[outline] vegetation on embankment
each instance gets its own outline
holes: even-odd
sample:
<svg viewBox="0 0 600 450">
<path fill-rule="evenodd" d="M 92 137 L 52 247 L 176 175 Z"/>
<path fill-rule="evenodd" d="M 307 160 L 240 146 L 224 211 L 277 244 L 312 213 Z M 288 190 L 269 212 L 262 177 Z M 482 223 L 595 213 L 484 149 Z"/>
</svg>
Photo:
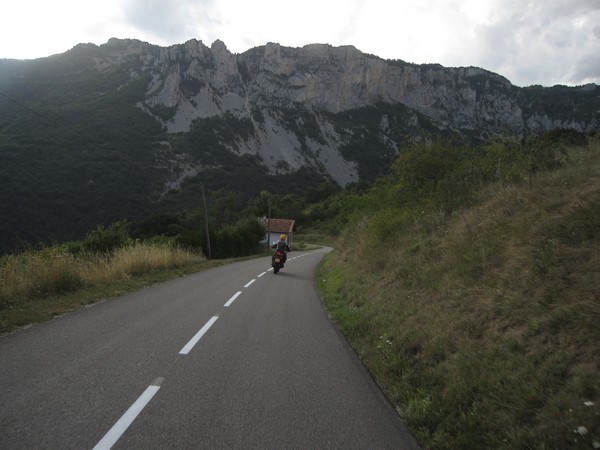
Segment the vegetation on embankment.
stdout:
<svg viewBox="0 0 600 450">
<path fill-rule="evenodd" d="M 566 133 L 526 143 L 499 142 L 471 151 L 439 142 L 414 148 L 397 159 L 392 174 L 365 194 L 353 199 L 341 221 L 347 224 L 336 246 L 319 269 L 318 285 L 330 313 L 425 449 L 599 448 L 600 433 L 600 140 Z"/>
<path fill-rule="evenodd" d="M 44 321 L 102 298 L 119 295 L 141 288 L 146 285 L 196 271 L 208 262 L 203 258 L 184 250 L 162 245 L 133 245 L 123 247 L 109 253 L 85 253 L 74 255 L 61 246 L 4 257 L 0 259 L 0 333 L 4 333 L 27 324 Z"/>
</svg>

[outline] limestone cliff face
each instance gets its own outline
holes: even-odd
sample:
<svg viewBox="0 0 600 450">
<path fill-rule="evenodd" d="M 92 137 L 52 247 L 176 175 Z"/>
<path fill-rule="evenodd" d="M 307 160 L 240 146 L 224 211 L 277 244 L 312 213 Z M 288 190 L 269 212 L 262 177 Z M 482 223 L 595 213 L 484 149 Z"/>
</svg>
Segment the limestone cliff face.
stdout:
<svg viewBox="0 0 600 450">
<path fill-rule="evenodd" d="M 311 45 L 298 49 L 282 49 L 278 44 L 268 44 L 267 46 L 241 56 L 241 60 L 248 60 L 253 72 L 258 74 L 257 83 L 262 90 L 279 99 L 286 99 L 335 112 L 357 108 L 378 103 L 401 103 L 431 118 L 442 127 L 458 129 L 487 129 L 521 131 L 525 128 L 522 112 L 507 80 L 499 76 L 477 68 L 446 69 L 440 66 L 420 66 L 388 61 L 362 53 L 353 47 L 333 47 L 326 45 Z"/>
<path fill-rule="evenodd" d="M 479 68 L 446 68 L 439 65 L 417 65 L 383 59 L 363 53 L 351 46 L 335 47 L 324 44 L 313 44 L 298 48 L 288 48 L 272 43 L 233 55 L 221 41 L 215 41 L 210 48 L 199 41 L 191 40 L 184 44 L 163 48 L 133 40 L 111 39 L 94 58 L 97 69 L 102 72 L 128 67 L 132 78 L 150 75 L 145 96 L 140 100 L 138 106 L 164 123 L 169 133 L 188 132 L 196 119 L 227 115 L 251 122 L 254 133 L 237 137 L 230 149 L 241 154 L 248 153 L 258 155 L 273 172 L 309 166 L 324 170 L 342 185 L 359 179 L 355 162 L 343 156 L 342 150 L 356 130 L 342 130 L 335 116 L 367 107 L 381 109 L 381 105 L 401 105 L 407 112 L 402 119 L 388 117 L 384 111 L 380 113 L 379 141 L 387 148 L 396 149 L 401 145 L 398 136 L 423 137 L 423 129 L 430 128 L 472 136 L 480 136 L 495 133 L 527 134 L 567 128 L 588 132 L 599 128 L 600 120 L 599 88 L 595 85 L 556 92 L 549 88 L 518 88 L 501 76 Z M 311 122 L 314 133 L 304 133 L 307 121 Z M 290 119 L 289 110 L 303 112 Z"/>
</svg>

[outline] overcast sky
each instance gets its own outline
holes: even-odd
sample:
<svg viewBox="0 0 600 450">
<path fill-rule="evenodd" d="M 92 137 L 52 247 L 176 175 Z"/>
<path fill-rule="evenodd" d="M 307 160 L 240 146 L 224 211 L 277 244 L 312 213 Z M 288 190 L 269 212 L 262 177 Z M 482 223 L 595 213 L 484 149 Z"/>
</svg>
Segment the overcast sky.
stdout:
<svg viewBox="0 0 600 450">
<path fill-rule="evenodd" d="M 221 39 L 232 53 L 239 53 L 272 41 L 295 48 L 312 43 L 327 43 L 335 46 L 352 45 L 364 52 L 385 58 L 417 63 L 439 63 L 447 67 L 476 66 L 501 74 L 518 86 L 537 84 L 551 86 L 556 84 L 577 85 L 593 82 L 600 85 L 600 0 L 229 0 L 5 0 L 0 7 L 0 58 L 33 59 L 67 51 L 78 43 L 104 44 L 110 37 L 138 39 L 162 46 L 178 44 L 194 38 L 209 46 L 217 39 Z"/>
</svg>

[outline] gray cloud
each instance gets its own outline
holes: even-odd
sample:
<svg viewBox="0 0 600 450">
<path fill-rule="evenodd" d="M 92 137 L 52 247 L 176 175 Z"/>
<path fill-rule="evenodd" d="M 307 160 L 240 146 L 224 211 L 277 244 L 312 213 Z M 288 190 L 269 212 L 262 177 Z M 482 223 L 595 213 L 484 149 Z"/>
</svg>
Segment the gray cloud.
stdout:
<svg viewBox="0 0 600 450">
<path fill-rule="evenodd" d="M 126 0 L 123 4 L 125 19 L 129 24 L 142 32 L 163 42 L 180 43 L 196 35 L 197 30 L 202 28 L 209 29 L 219 25 L 218 14 L 214 8 L 217 0 L 180 0 L 172 2 L 167 2 L 163 0 Z"/>
<path fill-rule="evenodd" d="M 473 48 L 473 57 L 482 67 L 492 70 L 505 76 L 514 83 L 519 85 L 538 84 L 581 84 L 594 81 L 600 82 L 600 67 L 598 55 L 600 47 L 600 31 L 597 23 L 600 23 L 600 2 L 596 0 L 577 0 L 568 2 L 560 0 L 546 0 L 512 1 L 508 3 L 501 0 L 497 0 L 497 6 L 492 13 L 489 23 L 479 25 L 476 32 L 476 38 Z"/>
<path fill-rule="evenodd" d="M 571 78 L 573 84 L 582 84 L 592 82 L 600 83 L 600 53 L 597 52 L 590 55 L 585 55 L 580 58 L 575 65 Z"/>
</svg>

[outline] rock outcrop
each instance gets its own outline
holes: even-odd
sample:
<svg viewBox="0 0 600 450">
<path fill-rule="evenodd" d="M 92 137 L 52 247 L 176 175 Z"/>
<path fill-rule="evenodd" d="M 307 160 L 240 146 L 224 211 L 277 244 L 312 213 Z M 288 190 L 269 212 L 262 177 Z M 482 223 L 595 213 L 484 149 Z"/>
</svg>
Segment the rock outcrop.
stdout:
<svg viewBox="0 0 600 450">
<path fill-rule="evenodd" d="M 272 42 L 237 55 L 231 53 L 222 41 L 217 40 L 209 47 L 196 40 L 165 48 L 134 40 L 112 40 L 91 52 L 96 69 L 103 73 L 128 69 L 132 80 L 148 78 L 145 96 L 139 99 L 138 107 L 163 123 L 168 133 L 187 133 L 197 120 L 228 115 L 251 124 L 252 132 L 238 135 L 227 147 L 233 153 L 258 155 L 273 174 L 310 167 L 327 173 L 341 185 L 357 181 L 359 176 L 356 160 L 348 157 L 344 149 L 360 130 L 362 124 L 342 125 L 335 117 L 363 108 L 374 108 L 380 128 L 377 139 L 382 148 L 396 152 L 402 145 L 402 139 L 427 139 L 433 132 L 452 133 L 473 138 L 499 133 L 524 135 L 564 128 L 587 132 L 598 129 L 600 122 L 600 89 L 594 85 L 575 88 L 518 88 L 500 75 L 475 67 L 448 68 L 437 65 L 416 65 L 366 54 L 351 46 L 334 47 L 326 44 L 313 44 L 291 49 Z M 382 110 L 381 105 L 401 105 L 403 113 L 396 117 Z M 377 152 L 377 148 L 362 150 Z"/>
</svg>

